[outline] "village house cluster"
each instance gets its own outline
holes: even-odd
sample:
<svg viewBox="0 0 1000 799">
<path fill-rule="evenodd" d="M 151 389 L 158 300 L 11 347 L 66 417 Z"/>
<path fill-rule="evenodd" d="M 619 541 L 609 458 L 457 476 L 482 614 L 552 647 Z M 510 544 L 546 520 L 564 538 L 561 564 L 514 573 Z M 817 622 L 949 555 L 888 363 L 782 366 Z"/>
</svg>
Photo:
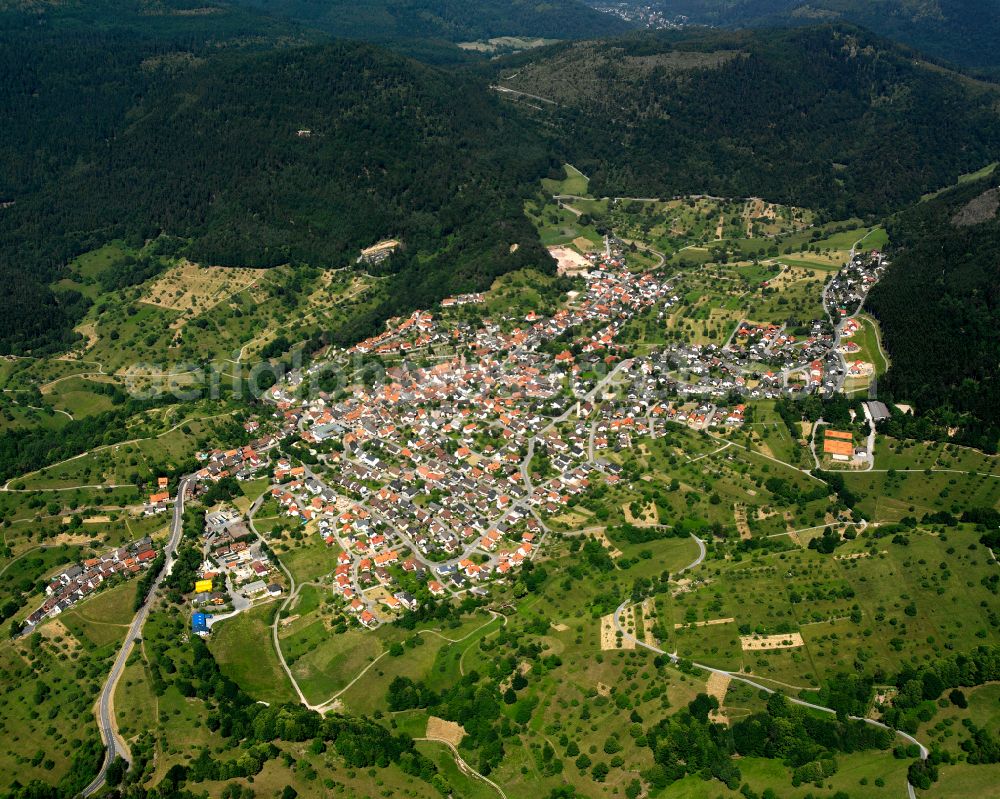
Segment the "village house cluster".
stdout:
<svg viewBox="0 0 1000 799">
<path fill-rule="evenodd" d="M 129 544 L 115 548 L 99 556 L 87 559 L 66 569 L 51 579 L 45 590 L 46 597 L 41 606 L 28 616 L 26 620 L 29 630 L 45 618 L 55 616 L 70 608 L 77 602 L 91 595 L 116 576 L 126 578 L 139 572 L 155 560 L 157 552 L 151 539 L 146 537 Z"/>
<path fill-rule="evenodd" d="M 548 317 L 535 312 L 480 319 L 448 318 L 447 308 L 484 303 L 482 294 L 464 295 L 443 301 L 443 315 L 419 310 L 352 348 L 354 355 L 377 354 L 384 371 L 379 381 L 357 378 L 336 395 L 299 396 L 309 377 L 325 366 L 317 362 L 277 383 L 265 396 L 274 409 L 271 434 L 244 448 L 203 454 L 198 478 L 251 477 L 268 467 L 272 483 L 265 499 L 294 525 L 340 551 L 331 583 L 346 612 L 371 628 L 432 597 L 485 592 L 485 582 L 507 575 L 534 556 L 547 531 L 546 521 L 599 479 L 617 482 L 620 470 L 600 453 L 630 447 L 638 437 L 664 435 L 669 424 L 683 424 L 697 430 L 744 425 L 747 400 L 829 388 L 832 374 L 842 370 L 839 340 L 850 333 L 851 320 L 841 323 L 840 308 L 850 310 L 881 272 L 882 256 L 858 256 L 832 281 L 824 300 L 836 306 L 838 330 L 817 320 L 807 336 L 794 336 L 780 326 L 740 322 L 726 347 L 673 344 L 644 357 L 633 357 L 621 333 L 640 312 L 679 303 L 673 278 L 629 272 L 619 244 L 609 241 L 607 251 L 583 256 L 582 289 L 570 293 L 567 305 Z M 223 574 L 228 585 L 257 584 L 267 592 L 268 563 L 240 518 L 214 519 L 207 544 L 204 580 Z M 301 452 L 303 460 L 262 456 L 280 441 L 285 453 Z"/>
<path fill-rule="evenodd" d="M 228 605 L 236 595 L 251 600 L 265 595 L 276 596 L 283 592 L 282 586 L 275 581 L 277 570 L 257 538 L 247 525 L 241 513 L 230 508 L 222 508 L 206 515 L 204 534 L 204 559 L 194 601 L 196 605 Z"/>
</svg>

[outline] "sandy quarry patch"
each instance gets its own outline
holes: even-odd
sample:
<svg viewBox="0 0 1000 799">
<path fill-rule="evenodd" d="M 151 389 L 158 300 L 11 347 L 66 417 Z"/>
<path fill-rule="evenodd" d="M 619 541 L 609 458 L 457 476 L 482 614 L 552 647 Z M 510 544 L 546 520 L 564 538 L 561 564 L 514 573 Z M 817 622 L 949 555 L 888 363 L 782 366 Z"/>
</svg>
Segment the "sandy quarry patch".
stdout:
<svg viewBox="0 0 1000 799">
<path fill-rule="evenodd" d="M 767 442 L 762 439 L 758 439 L 755 443 L 762 454 L 764 454 L 766 457 L 774 459 L 775 456 L 773 451 Z"/>
<path fill-rule="evenodd" d="M 569 247 L 548 247 L 550 255 L 557 261 L 557 271 L 559 275 L 572 274 L 578 274 L 589 269 L 591 265 L 584 256 Z"/>
<path fill-rule="evenodd" d="M 268 270 L 222 267 L 203 267 L 188 261 L 183 261 L 166 272 L 149 287 L 141 301 L 148 304 L 192 314 L 206 311 L 232 295 L 246 289 L 260 278 Z"/>
<path fill-rule="evenodd" d="M 748 523 L 746 506 L 740 503 L 734 504 L 734 519 L 737 531 L 740 535 L 741 539 L 746 540 L 751 538 L 751 531 Z"/>
<path fill-rule="evenodd" d="M 618 649 L 629 650 L 634 650 L 636 645 L 634 640 L 624 635 L 619 640 L 614 622 L 614 613 L 601 617 L 601 649 L 605 651 Z M 622 627 L 628 631 L 634 630 L 634 611 L 630 608 L 626 608 L 621 617 Z"/>
<path fill-rule="evenodd" d="M 810 280 L 816 280 L 815 274 L 811 278 L 809 272 L 811 271 L 815 273 L 816 270 L 810 270 L 802 267 L 794 266 L 782 265 L 782 271 L 777 275 L 767 281 L 770 288 L 781 290 L 789 287 L 794 284 Z"/>
<path fill-rule="evenodd" d="M 605 697 L 609 697 L 611 694 L 611 686 L 608 685 L 602 682 L 598 682 L 596 688 L 598 694 Z"/>
<path fill-rule="evenodd" d="M 854 553 L 841 555 L 836 555 L 834 559 L 839 560 L 852 560 L 871 557 L 873 553 L 868 551 Z M 888 550 L 882 550 L 877 554 L 887 554 Z"/>
<path fill-rule="evenodd" d="M 564 632 L 569 629 L 568 625 L 561 623 L 551 622 L 550 625 L 552 628 L 558 632 Z"/>
<path fill-rule="evenodd" d="M 712 626 L 736 622 L 734 618 L 720 618 L 687 623 L 675 623 L 674 628 L 678 629 L 686 627 L 699 627 Z"/>
<path fill-rule="evenodd" d="M 724 704 L 731 678 L 728 674 L 721 674 L 713 672 L 710 676 L 706 683 L 705 691 L 708 695 L 716 698 L 719 703 L 719 709 L 710 713 L 709 720 L 715 723 L 726 723 L 727 720 L 724 711 Z"/>
<path fill-rule="evenodd" d="M 388 239 L 379 242 L 367 248 L 361 250 L 361 256 L 364 258 L 370 258 L 378 255 L 382 253 L 391 253 L 400 246 L 400 241 L 393 239 Z"/>
<path fill-rule="evenodd" d="M 627 523 L 639 527 L 646 527 L 658 524 L 659 520 L 659 516 L 656 504 L 652 502 L 642 508 L 639 516 L 633 515 L 630 507 L 631 503 L 626 503 L 622 505 L 623 514 Z"/>
<path fill-rule="evenodd" d="M 642 602 L 643 634 L 643 639 L 647 645 L 656 646 L 657 644 L 653 631 L 656 621 L 657 616 L 654 598 L 648 598 Z"/>
<path fill-rule="evenodd" d="M 770 650 L 794 648 L 804 646 L 804 642 L 799 632 L 767 636 L 740 636 L 741 647 L 743 651 L 753 651 Z"/>
<path fill-rule="evenodd" d="M 81 643 L 59 618 L 51 618 L 36 628 L 39 633 L 55 647 L 61 647 L 71 650 L 77 650 L 81 648 Z M 63 638 L 61 644 L 54 641 L 58 636 Z"/>
<path fill-rule="evenodd" d="M 427 723 L 425 737 L 447 742 L 456 747 L 460 744 L 466 733 L 463 726 L 455 722 L 445 720 L 434 716 L 429 716 Z"/>
<path fill-rule="evenodd" d="M 391 593 L 385 586 L 379 585 L 363 590 L 364 598 L 373 602 L 381 602 L 391 595 Z"/>
<path fill-rule="evenodd" d="M 64 359 L 69 360 L 73 360 L 74 356 L 78 356 L 83 354 L 90 350 L 98 342 L 99 338 L 96 329 L 96 324 L 92 322 L 86 322 L 76 326 L 74 330 L 84 336 L 85 341 L 80 345 L 78 350 L 67 354 Z"/>
<path fill-rule="evenodd" d="M 603 528 L 590 534 L 600 542 L 604 548 L 608 550 L 608 553 L 611 558 L 616 559 L 620 557 L 623 553 L 616 547 L 615 547 L 607 537 L 604 529 Z"/>
</svg>

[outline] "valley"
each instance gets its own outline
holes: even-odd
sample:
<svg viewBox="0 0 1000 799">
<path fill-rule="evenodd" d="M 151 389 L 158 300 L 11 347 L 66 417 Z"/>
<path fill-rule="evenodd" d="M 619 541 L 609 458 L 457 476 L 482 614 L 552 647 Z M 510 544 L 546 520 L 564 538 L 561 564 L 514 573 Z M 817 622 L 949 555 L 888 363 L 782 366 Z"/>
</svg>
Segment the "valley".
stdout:
<svg viewBox="0 0 1000 799">
<path fill-rule="evenodd" d="M 596 198 L 580 170 L 569 167 L 525 208 L 544 244 L 563 253 L 556 277 L 530 271 L 501 278 L 488 292 L 457 295 L 389 323 L 385 332 L 345 349 L 317 344 L 314 329 L 345 308 L 340 298 L 380 291 L 378 284 L 343 273 L 296 275 L 318 287 L 272 318 L 253 312 L 254 329 L 209 339 L 217 366 L 148 374 L 139 386 L 195 393 L 151 411 L 129 439 L 16 477 L 8 485 L 7 513 L 26 513 L 32 533 L 4 535 L 15 567 L 60 537 L 74 506 L 96 550 L 147 531 L 185 566 L 169 589 L 206 615 L 209 646 L 222 674 L 254 699 L 301 702 L 318 713 L 393 714 L 390 729 L 407 730 L 456 791 L 517 795 L 527 780 L 607 793 L 665 779 L 647 750 L 615 746 L 630 731 L 614 720 L 625 708 L 634 720 L 705 694 L 719 701 L 713 718 L 730 726 L 768 709 L 768 692 L 877 721 L 911 712 L 874 698 L 882 688 L 860 689 L 854 704 L 840 705 L 831 688 L 859 666 L 886 682 L 918 661 L 923 636 L 966 652 L 991 638 L 980 617 L 955 612 L 995 602 L 995 561 L 986 546 L 944 550 L 949 537 L 968 540 L 975 523 L 954 522 L 965 507 L 997 508 L 1000 480 L 996 459 L 943 443 L 917 447 L 877 433 L 874 447 L 838 460 L 821 447 L 835 428 L 863 447 L 875 386 L 847 386 L 846 344 L 875 362 L 877 322 L 862 313 L 867 290 L 882 275 L 886 232 L 846 222 L 817 224 L 812 212 L 749 200 Z M 8 385 L 49 374 L 38 407 L 62 405 L 81 415 L 107 413 L 100 391 L 126 385 L 125 372 L 101 368 L 161 346 L 184 353 L 184 339 L 166 339 L 180 318 L 197 329 L 282 273 L 201 275 L 199 267 L 167 261 L 148 282 L 116 292 L 150 308 L 180 302 L 150 342 L 94 319 L 95 340 L 73 357 L 11 368 Z M 148 740 L 141 732 L 153 722 L 131 697 L 177 692 L 138 645 L 105 688 L 107 713 L 138 778 L 163 779 L 163 757 L 196 756 L 213 738 L 190 738 L 191 707 Z M 463 720 L 433 698 L 455 684 L 495 691 L 510 731 L 473 743 L 466 727 L 448 744 L 435 719 Z M 840 755 L 830 784 L 861 796 L 898 796 L 907 786 L 907 766 L 876 745 L 869 752 Z M 289 364 L 266 389 L 210 392 L 210 375 L 237 376 L 278 338 Z M 176 633 L 191 623 L 183 606 L 152 600 L 147 624 L 159 650 L 178 658 Z M 787 790 L 799 778 L 749 758 L 733 762 L 754 790 Z M 497 649 L 535 662 L 512 691 Z M 914 571 L 916 563 L 938 562 L 966 576 L 961 591 L 936 570 Z M 808 396 L 813 420 L 791 429 L 794 395 Z M 329 768 L 307 751 L 292 748 L 298 774 Z M 143 499 L 154 475 L 167 475 L 166 505 Z M 393 767 L 383 778 L 420 796 L 420 782 Z M 68 612 L 28 619 L 41 631 L 59 629 Z M 663 781 L 661 796 L 689 795 L 698 783 Z M 409 707 L 399 691 L 412 684 L 429 698 Z M 159 510 L 178 502 L 169 543 Z M 241 652 L 250 641 L 268 667 L 260 672 Z M 362 788 L 347 774 L 333 781 L 349 794 Z M 193 581 L 205 577 L 219 595 L 195 593 Z M 587 591 L 560 575 L 593 575 Z M 571 675 L 578 696 L 547 672 Z M 281 778 L 308 794 L 309 777 Z M 47 504 L 52 520 L 30 512 L 36 501 Z M 71 611 L 93 619 L 90 599 Z M 39 602 L 26 596 L 18 622 Z M 89 275 L 98 283 L 114 256 Z M 893 577 L 906 574 L 901 601 Z M 953 607 L 936 603 L 943 588 Z M 81 555 L 71 548 L 55 564 Z"/>
<path fill-rule="evenodd" d="M 92 3 L 0 3 L 0 272 L 7 288 L 0 349 L 0 799 L 371 799 L 776 799 L 950 799 L 994 795 L 1000 780 L 1000 563 L 1000 271 L 1000 93 L 989 43 L 994 11 L 958 0 L 851 2 L 626 3 L 283 0 L 98 0 Z"/>
</svg>

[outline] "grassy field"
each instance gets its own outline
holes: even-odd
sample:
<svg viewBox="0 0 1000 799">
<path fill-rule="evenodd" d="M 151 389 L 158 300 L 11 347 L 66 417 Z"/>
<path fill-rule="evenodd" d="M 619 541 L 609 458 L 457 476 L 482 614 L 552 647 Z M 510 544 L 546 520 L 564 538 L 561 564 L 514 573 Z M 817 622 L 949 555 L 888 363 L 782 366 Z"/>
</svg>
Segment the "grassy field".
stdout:
<svg viewBox="0 0 1000 799">
<path fill-rule="evenodd" d="M 133 580 L 103 591 L 92 597 L 78 603 L 71 609 L 59 615 L 58 619 L 79 641 L 86 641 L 96 647 L 119 643 L 123 640 L 128 627 L 134 617 L 134 602 L 136 594 L 136 586 Z"/>
<path fill-rule="evenodd" d="M 659 616 L 669 635 L 668 648 L 677 647 L 680 654 L 710 665 L 751 669 L 754 674 L 805 687 L 839 671 L 882 669 L 888 674 L 923 661 L 927 641 L 940 642 L 957 651 L 969 650 L 996 633 L 986 628 L 979 606 L 994 601 L 983 580 L 994 571 L 985 548 L 975 543 L 976 538 L 960 530 L 945 538 L 924 533 L 912 533 L 906 546 L 864 536 L 836 550 L 838 558 L 803 550 L 757 556 L 745 561 L 709 561 L 703 570 L 705 583 L 658 604 Z M 737 632 L 742 628 L 744 632 L 777 633 L 800 630 L 805 646 L 783 651 L 741 652 Z M 673 624 L 724 618 L 735 618 L 734 623 L 672 630 Z M 904 611 L 909 605 L 916 615 Z"/>
<path fill-rule="evenodd" d="M 880 466 L 879 468 L 899 469 L 897 472 L 867 472 L 845 473 L 844 479 L 859 498 L 857 509 L 863 517 L 871 521 L 894 522 L 906 517 L 922 517 L 926 514 L 942 511 L 959 514 L 967 507 L 1000 507 L 1000 478 L 986 473 L 968 474 L 945 471 L 935 471 L 928 474 L 923 470 L 901 471 L 906 467 Z"/>
<path fill-rule="evenodd" d="M 343 694 L 342 701 L 347 709 L 355 713 L 369 715 L 379 710 L 386 711 L 385 695 L 391 681 L 399 676 L 426 680 L 433 689 L 440 690 L 453 684 L 464 672 L 463 659 L 466 653 L 478 644 L 480 640 L 500 629 L 502 622 L 480 614 L 464 620 L 457 628 L 446 627 L 437 632 L 423 632 L 418 635 L 407 635 L 404 655 L 383 657 L 365 676 Z M 403 635 L 403 631 L 388 630 L 380 633 L 384 644 Z"/>
<path fill-rule="evenodd" d="M 963 723 L 968 721 L 980 728 L 984 728 L 996 735 L 1000 727 L 1000 683 L 991 683 L 963 690 L 968 703 L 968 708 L 961 709 L 949 702 L 945 696 L 941 698 L 946 707 L 939 709 L 932 720 L 922 725 L 918 733 L 922 741 L 935 743 L 939 749 L 964 759 L 964 752 L 961 748 L 961 743 L 970 738 L 969 732 Z"/>
<path fill-rule="evenodd" d="M 19 641 L 6 640 L 0 643 L 0 671 L 5 677 L 0 684 L 0 727 L 4 732 L 4 741 L 0 748 L 0 788 L 7 789 L 17 782 L 23 785 L 36 778 L 54 784 L 67 772 L 73 759 L 86 741 L 96 741 L 98 734 L 92 706 L 114 653 L 113 646 L 94 648 L 88 640 L 80 641 L 60 623 L 52 623 L 44 632 Z"/>
<path fill-rule="evenodd" d="M 993 162 L 973 172 L 960 175 L 955 185 L 961 185 L 966 183 L 975 181 L 993 174 L 1000 165 L 1000 162 Z M 926 201 L 938 196 L 951 187 L 946 187 L 937 191 L 928 193 L 922 196 L 922 201 Z"/>
<path fill-rule="evenodd" d="M 334 571 L 340 550 L 327 544 L 310 525 L 304 528 L 302 541 L 287 537 L 279 542 L 272 543 L 275 551 L 282 563 L 288 570 L 297 583 L 315 580 Z"/>
<path fill-rule="evenodd" d="M 905 794 L 907 761 L 894 760 L 888 753 L 874 752 L 837 756 L 838 771 L 824 782 L 823 787 L 832 792 L 841 791 L 855 799 L 893 799 Z M 742 775 L 741 784 L 748 784 L 753 791 L 762 792 L 769 788 L 784 799 L 803 799 L 808 796 L 816 796 L 817 785 L 805 784 L 796 788 L 791 786 L 791 770 L 778 761 L 755 758 L 742 758 L 738 764 Z M 664 799 L 715 799 L 721 797 L 736 799 L 743 795 L 737 791 L 729 791 L 722 783 L 704 781 L 697 777 L 688 776 L 659 794 Z M 885 783 L 880 786 L 875 784 L 876 778 Z"/>
<path fill-rule="evenodd" d="M 223 673 L 239 684 L 249 694 L 258 700 L 270 703 L 291 702 L 297 701 L 296 695 L 274 651 L 271 637 L 270 620 L 277 606 L 273 604 L 254 608 L 235 617 L 213 626 L 210 647 Z"/>
<path fill-rule="evenodd" d="M 874 364 L 877 375 L 882 375 L 887 371 L 890 363 L 883 349 L 879 346 L 880 336 L 877 322 L 869 316 L 863 316 L 859 318 L 863 323 L 861 330 L 851 339 L 861 347 L 861 351 L 855 356 L 851 356 Z"/>
<path fill-rule="evenodd" d="M 997 787 L 1000 783 L 1000 764 L 979 765 L 961 764 L 942 767 L 939 780 L 927 792 L 921 792 L 920 796 L 932 799 L 966 799 L 966 797 L 991 797 L 996 795 Z"/>
<path fill-rule="evenodd" d="M 74 418 L 80 418 L 112 409 L 113 405 L 111 397 L 95 389 L 99 384 L 97 380 L 74 376 L 49 385 L 42 394 L 53 408 L 68 414 Z"/>
<path fill-rule="evenodd" d="M 981 476 L 1000 473 L 1000 457 L 987 455 L 975 450 L 957 445 L 938 442 L 921 442 L 910 440 L 903 441 L 887 437 L 880 437 L 876 455 L 876 467 L 880 469 L 946 469 L 975 474 Z"/>
<path fill-rule="evenodd" d="M 464 799 L 493 799 L 499 795 L 496 790 L 481 780 L 466 774 L 458 767 L 451 749 L 443 744 L 431 741 L 422 741 L 417 744 L 417 749 L 434 763 L 445 776 L 454 790 L 454 796 Z"/>
<path fill-rule="evenodd" d="M 231 414 L 229 407 L 209 402 L 187 406 L 170 406 L 156 409 L 144 418 L 134 419 L 129 431 L 135 435 L 132 440 L 118 444 L 97 447 L 88 453 L 39 470 L 14 481 L 15 487 L 32 489 L 61 488 L 81 486 L 134 484 L 137 478 L 151 478 L 194 463 L 194 454 L 210 442 L 218 419 Z"/>
<path fill-rule="evenodd" d="M 565 164 L 563 168 L 565 177 L 561 180 L 543 179 L 542 184 L 548 193 L 554 195 L 567 195 L 586 196 L 588 191 L 589 179 L 581 172 L 570 164 Z"/>
<path fill-rule="evenodd" d="M 282 650 L 296 680 L 308 700 L 314 703 L 324 702 L 354 679 L 361 670 L 384 650 L 379 638 L 361 630 L 350 630 L 341 634 L 334 634 L 321 619 L 304 624 L 292 623 L 288 632 L 282 633 L 279 639 Z"/>
</svg>

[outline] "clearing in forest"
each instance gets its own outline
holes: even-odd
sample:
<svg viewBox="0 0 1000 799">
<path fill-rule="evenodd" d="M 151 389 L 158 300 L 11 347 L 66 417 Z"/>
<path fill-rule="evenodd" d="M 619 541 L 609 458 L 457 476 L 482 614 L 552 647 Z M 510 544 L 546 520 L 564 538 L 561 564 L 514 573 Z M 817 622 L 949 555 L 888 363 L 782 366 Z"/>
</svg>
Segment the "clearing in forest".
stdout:
<svg viewBox="0 0 1000 799">
<path fill-rule="evenodd" d="M 614 613 L 601 617 L 601 650 L 608 650 L 621 649 L 634 650 L 636 646 L 635 641 L 631 638 L 623 635 L 619 640 L 614 622 Z M 634 613 L 631 608 L 627 608 L 622 615 L 622 625 L 624 629 L 629 630 L 631 624 L 634 628 Z"/>
<path fill-rule="evenodd" d="M 150 285 L 141 301 L 145 303 L 194 315 L 208 310 L 229 297 L 244 290 L 257 281 L 268 270 L 243 268 L 215 267 L 203 267 L 189 261 L 183 261 L 166 272 Z"/>
<path fill-rule="evenodd" d="M 731 679 L 728 674 L 721 674 L 713 672 L 707 680 L 705 689 L 708 696 L 715 697 L 719 704 L 719 708 L 711 712 L 709 718 L 712 723 L 724 723 L 727 721 L 723 708 Z"/>
</svg>

